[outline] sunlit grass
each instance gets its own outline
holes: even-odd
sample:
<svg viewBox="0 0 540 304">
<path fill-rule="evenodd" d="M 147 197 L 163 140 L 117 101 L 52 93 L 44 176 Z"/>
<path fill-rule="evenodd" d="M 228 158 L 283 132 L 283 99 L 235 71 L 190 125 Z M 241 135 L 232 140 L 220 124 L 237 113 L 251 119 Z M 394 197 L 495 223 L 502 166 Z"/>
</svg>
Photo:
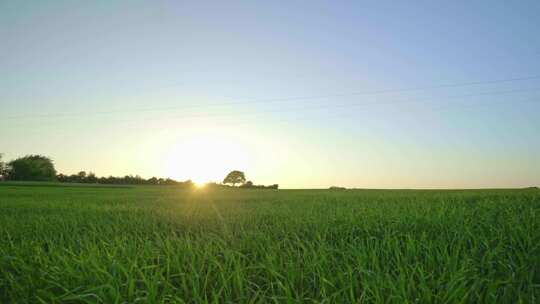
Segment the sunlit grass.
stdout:
<svg viewBox="0 0 540 304">
<path fill-rule="evenodd" d="M 262 303 L 272 302 L 343 303 L 359 302 L 480 303 L 535 303 L 540 296 L 540 197 L 537 190 L 507 191 L 254 191 L 177 190 L 173 187 L 99 188 L 6 187 L 0 187 L 0 303 L 27 302 L 90 302 L 113 303 L 117 302 Z"/>
</svg>

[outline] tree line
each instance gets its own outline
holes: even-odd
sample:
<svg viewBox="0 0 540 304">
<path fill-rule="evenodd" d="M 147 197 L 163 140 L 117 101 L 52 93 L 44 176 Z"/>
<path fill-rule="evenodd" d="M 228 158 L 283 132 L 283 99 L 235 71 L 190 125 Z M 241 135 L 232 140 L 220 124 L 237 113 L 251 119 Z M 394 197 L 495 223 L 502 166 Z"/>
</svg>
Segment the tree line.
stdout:
<svg viewBox="0 0 540 304">
<path fill-rule="evenodd" d="M 67 183 L 108 184 L 139 185 L 173 185 L 187 187 L 192 187 L 195 185 L 191 180 L 183 181 L 179 181 L 169 178 L 161 178 L 153 177 L 146 179 L 138 175 L 129 175 L 117 177 L 113 176 L 103 177 L 99 177 L 91 172 L 81 171 L 76 174 L 66 175 L 61 173 L 57 173 L 51 158 L 40 155 L 29 155 L 15 159 L 7 163 L 2 162 L 2 154 L 0 154 L 0 180 L 25 181 L 43 181 Z M 222 184 L 208 183 L 207 186 L 212 187 L 227 187 L 224 185 L 231 185 L 234 187 L 239 183 L 239 188 L 246 189 L 279 189 L 277 184 L 268 186 L 260 185 L 254 185 L 252 181 L 247 181 L 243 172 L 235 170 L 229 173 L 224 179 Z"/>
<path fill-rule="evenodd" d="M 0 175 L 4 180 L 19 181 L 43 181 L 69 183 L 108 184 L 148 185 L 177 185 L 192 186 L 193 184 L 190 180 L 182 182 L 169 178 L 160 178 L 154 177 L 146 179 L 136 175 L 99 177 L 91 172 L 81 171 L 76 174 L 67 175 L 61 173 L 57 173 L 51 158 L 40 155 L 29 155 L 15 159 L 7 163 L 2 161 L 2 156 L 0 153 Z"/>
<path fill-rule="evenodd" d="M 58 174 L 56 176 L 56 181 L 66 183 L 111 184 L 143 185 L 179 185 L 186 186 L 190 187 L 194 185 L 190 180 L 182 182 L 169 178 L 161 178 L 153 177 L 146 179 L 138 175 L 129 175 L 118 177 L 115 176 L 101 177 L 96 176 L 94 173 L 90 172 L 80 171 L 79 173 L 70 175 Z"/>
</svg>

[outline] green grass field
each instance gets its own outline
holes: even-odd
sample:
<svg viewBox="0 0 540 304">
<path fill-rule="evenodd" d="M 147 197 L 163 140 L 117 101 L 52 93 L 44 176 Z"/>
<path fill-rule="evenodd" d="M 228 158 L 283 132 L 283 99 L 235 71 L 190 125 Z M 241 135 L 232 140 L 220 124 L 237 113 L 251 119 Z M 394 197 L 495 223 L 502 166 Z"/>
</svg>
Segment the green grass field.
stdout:
<svg viewBox="0 0 540 304">
<path fill-rule="evenodd" d="M 173 187 L 93 187 L 31 184 L 3 184 L 0 189 L 0 303 L 297 303 L 532 303 L 540 301 L 540 190 L 414 191 L 352 190 L 345 191 L 295 190 L 180 190 Z"/>
</svg>

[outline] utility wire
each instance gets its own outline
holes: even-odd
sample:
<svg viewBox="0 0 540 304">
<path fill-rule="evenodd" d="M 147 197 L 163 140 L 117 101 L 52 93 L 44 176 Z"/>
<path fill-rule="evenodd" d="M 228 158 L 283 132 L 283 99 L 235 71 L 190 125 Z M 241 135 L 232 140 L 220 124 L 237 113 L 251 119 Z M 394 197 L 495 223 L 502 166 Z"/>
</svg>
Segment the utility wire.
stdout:
<svg viewBox="0 0 540 304">
<path fill-rule="evenodd" d="M 272 124 L 277 123 L 293 123 L 299 121 L 306 121 L 312 119 L 309 117 L 301 117 L 303 118 L 284 119 L 280 119 L 276 121 L 272 121 Z M 490 106 L 485 104 L 459 104 L 458 107 L 463 108 L 469 109 L 480 106 Z M 450 109 L 451 106 L 447 105 L 446 106 L 434 107 L 428 109 L 434 112 L 439 112 Z M 339 112 L 335 113 L 325 113 L 325 117 L 332 116 L 332 117 L 339 116 L 347 116 L 347 114 L 351 114 L 351 112 Z M 533 99 L 517 100 L 514 102 L 521 103 L 525 103 L 529 102 L 536 103 L 540 103 L 540 98 L 531 98 Z M 254 122 L 237 122 L 239 123 L 227 124 L 227 126 L 234 125 L 234 126 L 239 125 L 250 125 Z M 451 105 L 456 107 L 456 104 Z M 359 112 L 354 112 L 355 115 Z M 367 108 L 362 110 L 368 110 Z M 383 112 L 388 112 L 387 110 Z"/>
<path fill-rule="evenodd" d="M 272 120 L 271 123 L 274 124 L 286 124 L 295 123 L 301 121 L 307 121 L 312 120 L 312 117 L 307 117 L 303 117 L 289 118 L 284 119 Z M 219 124 L 216 125 L 225 127 L 238 126 L 249 126 L 255 123 L 252 121 L 236 121 L 228 120 L 217 123 Z M 324 115 L 326 117 L 339 117 L 348 116 L 348 114 L 353 114 L 350 112 L 337 112 L 331 113 L 325 112 Z M 461 108 L 468 108 L 468 109 L 479 106 L 488 106 L 492 104 L 454 104 L 451 106 L 457 106 Z M 435 112 L 439 112 L 450 109 L 450 105 L 445 105 L 447 106 L 428 108 Z M 536 98 L 530 98 L 532 99 L 518 100 L 514 101 L 518 103 L 529 102 L 536 103 L 540 103 L 540 99 Z M 146 126 L 139 124 L 136 125 L 132 124 L 125 124 L 128 126 L 142 127 L 146 128 Z M 362 112 L 365 112 L 370 109 L 364 108 Z M 38 132 L 30 132 L 30 134 L 37 133 Z M 501 102 L 505 102 L 508 100 L 503 100 Z M 357 110 L 354 114 L 358 114 Z M 261 122 L 260 118 L 257 122 Z M 388 113 L 388 110 L 383 111 Z M 29 134 L 26 131 L 25 134 Z"/>
<path fill-rule="evenodd" d="M 320 99 L 346 97 L 366 95 L 373 95 L 419 91 L 434 89 L 462 87 L 471 86 L 492 84 L 535 80 L 540 79 L 540 76 L 531 76 L 529 77 L 510 78 L 484 81 L 478 81 L 457 83 L 414 87 L 395 89 L 389 89 L 351 93 L 342 93 L 318 95 L 291 97 L 264 99 L 256 99 L 234 102 L 219 103 L 204 105 L 178 106 L 129 109 L 105 111 L 87 112 L 57 113 L 53 113 L 37 115 L 17 115 L 5 117 L 1 120 L 31 119 L 40 118 L 53 118 L 77 116 L 82 116 L 99 115 L 121 113 L 151 112 L 187 109 L 241 105 L 260 103 L 266 103 L 287 101 Z"/>
<path fill-rule="evenodd" d="M 376 105 L 386 105 L 410 103 L 421 102 L 428 102 L 439 101 L 449 99 L 453 100 L 457 99 L 461 99 L 469 97 L 490 96 L 513 94 L 527 92 L 532 92 L 539 91 L 540 88 L 533 88 L 531 89 L 526 89 L 504 90 L 475 93 L 447 96 L 443 97 L 439 99 L 435 99 L 434 97 L 391 100 L 379 101 L 374 100 L 367 102 L 359 102 L 339 104 L 323 105 L 317 105 L 280 109 L 261 111 L 248 111 L 237 113 L 219 113 L 211 114 L 189 115 L 180 115 L 165 117 L 155 117 L 124 120 L 105 120 L 104 123 L 135 123 L 139 124 L 146 121 L 181 120 L 204 118 L 231 117 L 264 115 L 270 113 L 300 112 L 312 110 L 339 108 L 341 108 Z"/>
<path fill-rule="evenodd" d="M 137 119 L 137 122 L 143 121 L 164 120 L 182 120 L 196 118 L 232 117 L 250 115 L 258 115 L 270 113 L 294 112 L 323 109 L 340 108 L 375 105 L 388 105 L 406 103 L 438 101 L 431 97 L 426 98 L 417 98 L 394 100 L 363 102 L 358 102 L 341 104 L 321 105 L 311 105 L 300 107 L 280 109 L 260 111 L 248 111 L 237 113 L 221 113 L 211 114 L 189 115 L 180 115 L 165 117 L 154 117 L 142 119 Z M 457 95 L 447 96 L 440 99 L 459 99 L 468 97 L 487 96 L 491 96 L 539 91 L 540 88 L 534 88 L 532 89 L 521 89 L 500 91 L 496 91 L 476 93 Z"/>
</svg>

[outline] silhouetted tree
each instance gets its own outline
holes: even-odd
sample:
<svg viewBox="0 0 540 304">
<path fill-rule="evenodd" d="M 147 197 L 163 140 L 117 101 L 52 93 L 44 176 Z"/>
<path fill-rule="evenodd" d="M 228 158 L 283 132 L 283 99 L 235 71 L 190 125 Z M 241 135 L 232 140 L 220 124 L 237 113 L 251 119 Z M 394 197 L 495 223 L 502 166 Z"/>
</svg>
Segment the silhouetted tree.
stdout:
<svg viewBox="0 0 540 304">
<path fill-rule="evenodd" d="M 86 182 L 89 183 L 96 183 L 98 182 L 98 178 L 96 176 L 93 172 L 90 172 L 86 177 Z"/>
<path fill-rule="evenodd" d="M 10 168 L 8 174 L 8 179 L 13 180 L 40 181 L 51 181 L 55 180 L 56 176 L 56 171 L 54 167 L 53 163 L 51 159 L 45 156 L 37 155 L 29 155 L 24 157 L 18 158 L 12 161 L 8 164 Z"/>
<path fill-rule="evenodd" d="M 231 184 L 234 186 L 237 184 L 243 184 L 247 181 L 246 180 L 244 173 L 240 171 L 236 171 L 235 169 L 235 171 L 231 171 L 225 178 L 223 181 L 223 184 Z"/>
<path fill-rule="evenodd" d="M 80 171 L 77 175 L 77 177 L 79 180 L 80 181 L 84 181 L 87 175 L 88 174 L 84 171 Z"/>
</svg>

